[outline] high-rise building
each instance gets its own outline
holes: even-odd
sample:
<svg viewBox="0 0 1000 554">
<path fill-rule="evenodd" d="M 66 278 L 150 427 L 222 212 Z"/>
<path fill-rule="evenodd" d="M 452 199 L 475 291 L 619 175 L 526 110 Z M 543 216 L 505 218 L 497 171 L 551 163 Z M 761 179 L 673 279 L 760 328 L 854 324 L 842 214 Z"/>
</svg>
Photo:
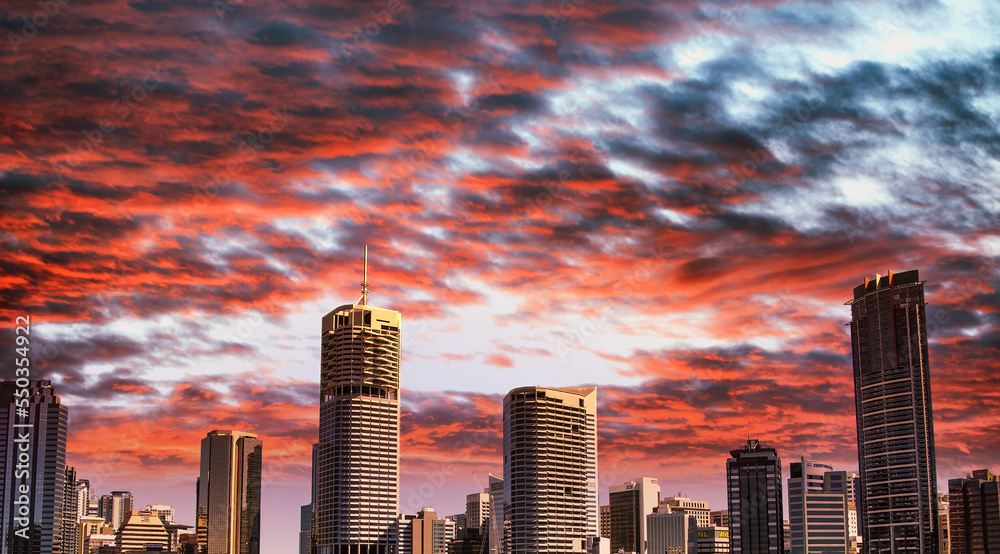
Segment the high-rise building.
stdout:
<svg viewBox="0 0 1000 554">
<path fill-rule="evenodd" d="M 412 522 L 417 518 L 417 514 L 399 514 L 396 521 L 394 522 L 392 535 L 396 536 L 396 552 L 399 554 L 412 554 L 413 530 Z"/>
<path fill-rule="evenodd" d="M 558 389 L 537 387 L 524 387 L 511 390 L 503 400 L 503 431 L 505 515 L 509 525 L 506 543 L 508 554 L 534 554 L 576 552 L 586 549 L 586 541 L 598 536 L 598 511 L 596 405 L 596 387 Z"/>
<path fill-rule="evenodd" d="M 175 510 L 173 506 L 161 504 L 152 504 L 146 506 L 146 511 L 155 511 L 165 525 L 175 523 Z"/>
<path fill-rule="evenodd" d="M 660 489 L 657 478 L 642 477 L 620 485 L 611 486 L 609 490 L 610 522 L 610 547 L 612 551 L 641 554 L 646 553 L 647 529 L 647 515 L 653 513 L 659 503 Z"/>
<path fill-rule="evenodd" d="M 22 378 L 15 381 L 0 381 L 0 453 L 0 501 L 0 552 L 8 554 L 59 552 L 62 533 L 66 471 L 66 448 L 68 409 L 61 402 L 49 380 L 30 380 Z"/>
<path fill-rule="evenodd" d="M 657 513 L 683 513 L 695 516 L 698 522 L 698 527 L 709 527 L 711 524 L 711 511 L 707 502 L 692 500 L 691 498 L 680 496 L 674 496 L 661 499 L 656 509 Z"/>
<path fill-rule="evenodd" d="M 67 467 L 65 471 L 61 538 L 60 540 L 62 553 L 74 553 L 78 548 L 78 526 L 80 515 L 79 511 L 77 474 L 74 467 Z"/>
<path fill-rule="evenodd" d="M 792 554 L 833 553 L 844 553 L 850 551 L 853 537 L 850 528 L 850 508 L 853 496 L 853 482 L 845 471 L 834 471 L 832 466 L 803 459 L 799 462 L 791 462 L 788 483 L 788 497 L 790 544 Z"/>
<path fill-rule="evenodd" d="M 78 505 L 77 508 L 77 513 L 80 518 L 84 516 L 92 515 L 96 515 L 96 511 L 92 514 L 90 512 L 90 506 L 92 491 L 90 483 L 88 479 L 81 479 L 77 478 L 76 496 Z"/>
<path fill-rule="evenodd" d="M 950 545 L 952 554 L 974 554 L 1000 552 L 1000 482 L 994 474 L 986 469 L 980 469 L 965 478 L 949 479 L 949 513 Z"/>
<path fill-rule="evenodd" d="M 917 269 L 884 277 L 877 275 L 855 288 L 852 300 L 848 301 L 852 312 L 851 329 L 856 408 L 859 466 L 861 481 L 861 522 L 865 553 L 918 551 L 924 554 L 936 554 L 938 549 L 937 492 L 930 377 L 928 366 L 928 344 L 923 281 L 919 280 Z"/>
<path fill-rule="evenodd" d="M 400 363 L 401 317 L 400 312 L 368 306 L 367 251 L 366 246 L 365 275 L 359 303 L 339 307 L 322 317 L 319 467 L 316 503 L 316 537 L 319 554 L 390 554 L 397 540 L 394 534 L 399 508 L 400 412 Z"/>
<path fill-rule="evenodd" d="M 78 524 L 77 539 L 77 549 L 72 553 L 64 550 L 63 554 L 90 554 L 87 546 L 90 535 L 113 535 L 113 530 L 102 517 L 94 515 L 86 515 L 81 517 Z"/>
<path fill-rule="evenodd" d="M 262 456 L 262 441 L 254 434 L 230 430 L 212 430 L 201 442 L 201 456 L 200 475 L 197 481 L 196 516 L 199 545 L 202 554 L 260 554 L 260 507 Z"/>
<path fill-rule="evenodd" d="M 300 521 L 299 544 L 299 554 L 310 554 L 310 539 L 313 513 L 312 512 L 312 504 L 302 505 L 300 509 Z"/>
<path fill-rule="evenodd" d="M 781 461 L 775 449 L 765 447 L 756 439 L 749 439 L 744 447 L 731 451 L 731 457 L 727 462 L 729 526 L 732 554 L 770 554 L 784 552 L 784 533 Z"/>
<path fill-rule="evenodd" d="M 113 491 L 108 495 L 102 495 L 99 500 L 99 509 L 98 514 L 117 532 L 126 519 L 131 514 L 133 507 L 133 497 L 131 492 L 127 491 Z"/>
<path fill-rule="evenodd" d="M 168 534 L 163 521 L 155 510 L 132 510 L 116 534 L 116 545 L 122 554 L 130 554 L 136 552 L 146 552 L 149 545 L 157 545 L 162 550 L 166 550 L 170 544 Z"/>
<path fill-rule="evenodd" d="M 478 529 L 482 530 L 483 525 L 487 523 L 489 518 L 490 500 L 489 488 L 482 492 L 467 495 L 466 503 L 465 522 L 464 527 Z"/>
<path fill-rule="evenodd" d="M 710 512 L 710 522 L 712 526 L 719 526 L 729 528 L 729 510 L 715 510 Z"/>
<path fill-rule="evenodd" d="M 456 537 L 456 526 L 455 521 L 437 517 L 435 509 L 429 508 L 423 508 L 409 521 L 410 529 L 410 543 L 408 553 L 417 554 L 447 554 L 449 545 Z"/>
<path fill-rule="evenodd" d="M 646 516 L 648 532 L 648 553 L 653 554 L 697 554 L 698 537 L 697 533 L 698 527 L 696 518 L 691 515 L 680 513 L 654 513 Z"/>
<path fill-rule="evenodd" d="M 599 530 L 600 536 L 610 539 L 611 531 L 610 505 L 601 505 L 599 508 Z"/>
</svg>

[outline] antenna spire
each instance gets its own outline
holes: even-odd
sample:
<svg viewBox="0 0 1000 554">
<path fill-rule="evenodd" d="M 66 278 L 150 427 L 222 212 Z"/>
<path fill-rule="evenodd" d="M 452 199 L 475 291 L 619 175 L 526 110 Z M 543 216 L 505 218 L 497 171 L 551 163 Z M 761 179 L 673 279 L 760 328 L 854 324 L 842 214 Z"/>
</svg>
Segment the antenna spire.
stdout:
<svg viewBox="0 0 1000 554">
<path fill-rule="evenodd" d="M 367 298 L 369 290 L 368 287 L 369 283 L 367 278 L 368 260 L 368 247 L 366 244 L 364 247 L 364 258 L 363 281 L 361 284 L 361 297 L 359 301 L 360 305 L 367 305 Z"/>
</svg>

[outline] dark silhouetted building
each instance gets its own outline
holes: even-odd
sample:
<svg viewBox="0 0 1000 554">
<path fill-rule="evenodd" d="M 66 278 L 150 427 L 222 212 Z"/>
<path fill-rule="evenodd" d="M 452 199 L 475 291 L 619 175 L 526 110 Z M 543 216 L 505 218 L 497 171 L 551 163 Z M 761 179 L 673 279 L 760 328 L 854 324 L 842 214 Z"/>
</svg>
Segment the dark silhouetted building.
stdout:
<svg viewBox="0 0 1000 554">
<path fill-rule="evenodd" d="M 228 430 L 213 430 L 201 441 L 201 469 L 197 484 L 196 515 L 199 549 L 202 554 L 260 554 L 260 505 L 262 458 L 262 441 L 254 434 Z"/>
<path fill-rule="evenodd" d="M 970 477 L 948 480 L 949 490 L 948 500 L 949 512 L 950 548 L 952 554 L 984 554 L 1000 552 L 1000 483 L 995 475 L 987 469 L 973 471 Z"/>
<path fill-rule="evenodd" d="M 7 554 L 30 554 L 52 552 L 60 552 L 63 532 L 63 512 L 66 487 L 66 448 L 68 409 L 61 402 L 49 380 L 22 380 L 19 387 L 17 381 L 0 381 L 0 453 L 0 510 L 3 516 L 0 522 L 0 552 Z"/>
<path fill-rule="evenodd" d="M 731 458 L 727 460 L 728 502 L 731 549 L 734 554 L 767 554 L 784 552 L 784 538 L 781 461 L 775 449 L 762 446 L 757 439 L 749 439 L 743 448 L 731 451 Z"/>
<path fill-rule="evenodd" d="M 850 304 L 852 315 L 851 325 L 860 482 L 860 516 L 865 553 L 916 552 L 936 554 L 938 550 L 937 492 L 924 287 L 916 269 L 884 277 L 877 275 L 855 288 Z"/>
</svg>

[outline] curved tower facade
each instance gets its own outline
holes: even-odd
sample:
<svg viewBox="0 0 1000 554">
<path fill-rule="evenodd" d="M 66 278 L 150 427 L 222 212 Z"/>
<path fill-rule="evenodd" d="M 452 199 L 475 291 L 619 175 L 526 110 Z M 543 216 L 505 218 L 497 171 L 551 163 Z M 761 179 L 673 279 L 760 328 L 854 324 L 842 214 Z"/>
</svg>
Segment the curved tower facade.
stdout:
<svg viewBox="0 0 1000 554">
<path fill-rule="evenodd" d="M 362 297 L 358 304 L 340 306 L 322 318 L 320 440 L 317 446 L 317 482 L 314 531 L 318 554 L 394 554 L 396 547 L 395 526 L 399 508 L 400 411 L 399 382 L 401 313 L 367 305 L 367 283 L 363 283 Z"/>
<path fill-rule="evenodd" d="M 596 387 L 558 389 L 534 387 L 512 389 L 503 400 L 505 516 L 509 524 L 506 553 L 511 554 L 531 554 L 585 552 L 587 541 L 598 536 L 598 509 L 596 406 Z"/>
</svg>

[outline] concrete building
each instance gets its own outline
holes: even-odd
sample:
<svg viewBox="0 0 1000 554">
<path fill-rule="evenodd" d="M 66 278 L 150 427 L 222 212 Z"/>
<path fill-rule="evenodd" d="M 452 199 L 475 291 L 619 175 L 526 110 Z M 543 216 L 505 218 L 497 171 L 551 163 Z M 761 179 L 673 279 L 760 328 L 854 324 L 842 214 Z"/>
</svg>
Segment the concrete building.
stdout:
<svg viewBox="0 0 1000 554">
<path fill-rule="evenodd" d="M 832 466 L 803 459 L 790 465 L 790 474 L 787 482 L 789 518 L 790 544 L 791 554 L 844 554 L 852 551 L 853 536 L 850 527 L 850 507 L 853 496 L 853 482 L 845 471 L 834 471 Z"/>
<path fill-rule="evenodd" d="M 73 552 L 76 554 L 90 554 L 87 546 L 89 537 L 93 535 L 108 535 L 114 537 L 114 531 L 102 517 L 94 515 L 87 515 L 81 517 L 78 524 L 77 537 L 77 549 Z M 72 554 L 72 553 L 64 551 L 64 554 Z"/>
<path fill-rule="evenodd" d="M 749 439 L 743 448 L 731 451 L 731 457 L 727 462 L 729 524 L 731 545 L 733 554 L 772 554 L 785 551 L 785 535 L 783 517 L 782 471 L 781 461 L 775 449 L 765 447 L 756 439 Z"/>
<path fill-rule="evenodd" d="M 62 525 L 60 543 L 62 552 L 73 553 L 78 550 L 78 530 L 81 514 L 79 510 L 77 474 L 74 467 L 67 467 L 65 471 L 63 502 Z"/>
<path fill-rule="evenodd" d="M 133 496 L 131 492 L 127 491 L 112 491 L 111 494 L 101 496 L 99 500 L 98 513 L 112 528 L 117 533 L 121 526 L 133 510 Z"/>
<path fill-rule="evenodd" d="M 661 499 L 657 507 L 657 513 L 682 513 L 695 516 L 698 522 L 698 527 L 707 527 L 711 526 L 711 511 L 707 502 L 692 500 L 691 498 L 679 496 L 674 496 Z"/>
<path fill-rule="evenodd" d="M 316 535 L 318 554 L 391 554 L 398 538 L 393 534 L 398 525 L 399 501 L 400 418 L 400 366 L 401 314 L 397 312 L 368 305 L 367 252 L 366 246 L 364 279 L 359 302 L 338 307 L 321 318 L 320 437 L 318 457 L 318 485 L 316 505 Z"/>
<path fill-rule="evenodd" d="M 262 457 L 262 441 L 254 434 L 230 430 L 213 430 L 201 442 L 201 471 L 197 483 L 196 506 L 196 520 L 199 548 L 203 554 L 260 554 L 260 508 Z"/>
<path fill-rule="evenodd" d="M 937 486 L 924 288 L 916 269 L 884 277 L 877 275 L 855 288 L 853 298 L 847 302 L 851 307 L 851 332 L 856 406 L 859 471 L 861 480 L 860 509 L 864 551 L 868 553 L 918 551 L 924 554 L 936 554 L 938 550 Z"/>
<path fill-rule="evenodd" d="M 654 513 L 646 516 L 648 533 L 648 554 L 696 554 L 698 539 L 697 533 L 698 529 L 696 517 L 681 513 L 674 514 L 670 513 Z"/>
<path fill-rule="evenodd" d="M 729 527 L 729 510 L 715 510 L 710 512 L 710 522 L 712 526 L 716 526 Z"/>
<path fill-rule="evenodd" d="M 464 527 L 483 530 L 483 525 L 487 524 L 489 519 L 490 501 L 489 488 L 484 491 L 467 495 L 466 502 L 465 522 Z"/>
<path fill-rule="evenodd" d="M 697 532 L 697 550 L 698 554 L 730 554 L 730 548 L 729 531 L 728 527 L 711 525 L 707 527 L 699 526 Z"/>
<path fill-rule="evenodd" d="M 164 523 L 165 524 L 175 524 L 175 510 L 173 506 L 158 503 L 156 504 L 147 505 L 145 509 L 147 511 L 155 511 Z"/>
<path fill-rule="evenodd" d="M 1000 552 L 1000 483 L 992 472 L 986 469 L 980 469 L 965 478 L 949 479 L 949 514 L 950 546 L 952 554 L 972 554 Z"/>
<path fill-rule="evenodd" d="M 660 490 L 657 478 L 642 477 L 620 485 L 611 486 L 609 490 L 610 522 L 610 548 L 615 552 L 642 554 L 646 553 L 647 529 L 647 521 L 646 516 L 654 512 L 659 502 Z"/>
<path fill-rule="evenodd" d="M 601 537 L 610 538 L 611 530 L 610 509 L 610 505 L 601 505 L 599 508 L 599 532 Z"/>
<path fill-rule="evenodd" d="M 66 491 L 66 450 L 68 409 L 61 402 L 49 380 L 30 380 L 23 378 L 10 381 L 0 381 L 0 453 L 0 484 L 0 552 L 58 552 L 63 531 L 64 496 Z M 28 490 L 27 494 L 22 494 L 22 486 Z"/>
<path fill-rule="evenodd" d="M 598 471 L 596 419 L 596 387 L 559 389 L 536 387 L 524 387 L 511 390 L 503 400 L 503 433 L 505 514 L 510 527 L 506 542 L 508 554 L 536 554 L 582 552 L 587 549 L 587 540 L 598 536 Z"/>
<path fill-rule="evenodd" d="M 157 512 L 153 510 L 131 511 L 116 535 L 116 545 L 121 554 L 128 554 L 136 552 L 146 552 L 149 545 L 158 545 L 161 550 L 167 550 L 170 543 L 167 531 L 162 520 Z"/>
</svg>

